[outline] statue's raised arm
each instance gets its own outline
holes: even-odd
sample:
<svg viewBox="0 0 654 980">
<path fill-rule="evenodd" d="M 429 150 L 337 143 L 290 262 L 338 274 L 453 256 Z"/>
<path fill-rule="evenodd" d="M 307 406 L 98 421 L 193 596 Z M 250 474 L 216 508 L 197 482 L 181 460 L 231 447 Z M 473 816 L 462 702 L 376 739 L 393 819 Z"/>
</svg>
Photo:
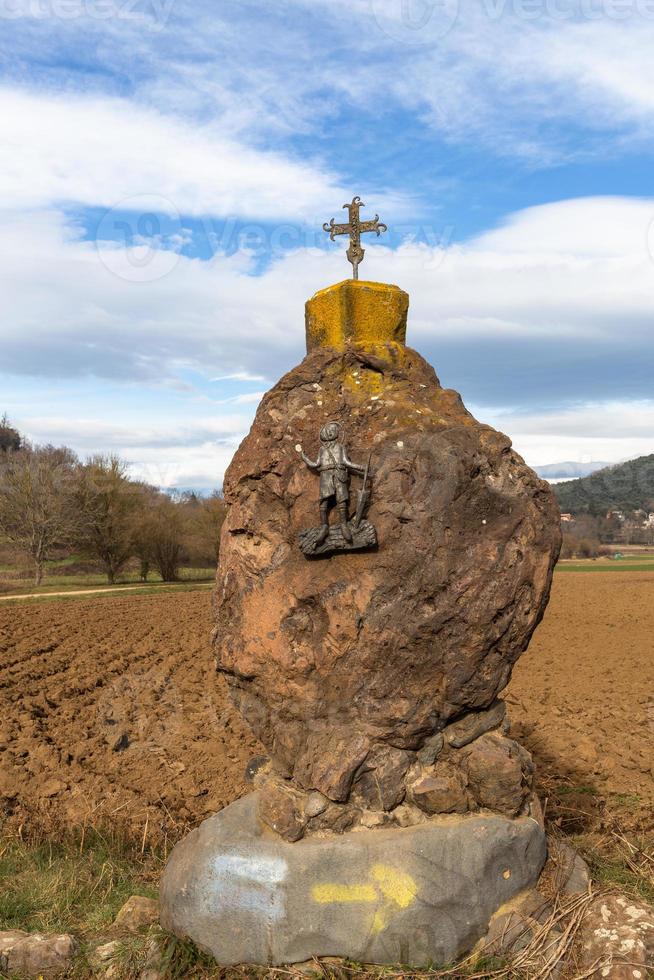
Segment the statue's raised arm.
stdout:
<svg viewBox="0 0 654 980">
<path fill-rule="evenodd" d="M 301 446 L 297 444 L 296 449 L 300 455 L 303 461 L 307 466 L 309 468 L 313 470 L 318 470 L 320 466 L 320 458 L 314 461 L 309 458 L 304 452 Z"/>
</svg>

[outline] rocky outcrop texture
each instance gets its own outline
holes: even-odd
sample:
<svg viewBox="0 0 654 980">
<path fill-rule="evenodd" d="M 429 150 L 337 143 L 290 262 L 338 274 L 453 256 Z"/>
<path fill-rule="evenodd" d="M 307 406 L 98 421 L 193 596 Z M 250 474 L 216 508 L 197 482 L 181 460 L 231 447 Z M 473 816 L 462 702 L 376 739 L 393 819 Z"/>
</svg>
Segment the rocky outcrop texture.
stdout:
<svg viewBox="0 0 654 980">
<path fill-rule="evenodd" d="M 540 807 L 532 792 L 533 766 L 529 753 L 514 741 L 497 731 L 481 736 L 463 750 L 453 750 L 445 745 L 438 752 L 430 751 L 430 762 L 422 750 L 423 762 L 413 753 L 382 746 L 374 746 L 356 774 L 347 802 L 336 802 L 319 792 L 302 790 L 295 780 L 282 777 L 270 762 L 258 770 L 253 779 L 258 794 L 260 819 L 286 840 L 294 841 L 314 832 L 342 832 L 356 827 L 415 826 L 439 815 L 472 813 L 489 810 L 511 818 L 527 815 L 540 819 Z"/>
<path fill-rule="evenodd" d="M 219 666 L 244 717 L 267 748 L 279 772 L 307 791 L 317 790 L 332 802 L 345 802 L 356 785 L 360 794 L 379 797 L 382 808 L 402 797 L 405 773 L 445 726 L 460 719 L 447 740 L 459 748 L 483 733 L 485 720 L 544 611 L 560 541 L 558 511 L 551 491 L 511 448 L 510 439 L 473 419 L 455 392 L 443 389 L 430 365 L 414 351 L 395 343 L 376 347 L 314 350 L 264 397 L 251 430 L 234 457 L 225 478 L 225 495 L 230 507 L 222 534 L 216 605 L 215 647 Z M 298 546 L 298 532 L 317 522 L 318 481 L 297 456 L 296 445 L 315 458 L 320 426 L 332 419 L 341 423 L 350 458 L 359 463 L 372 451 L 372 500 L 368 517 L 378 530 L 378 550 L 307 560 Z M 467 760 L 467 777 L 482 800 L 487 792 L 482 763 L 473 756 Z M 489 763 L 509 772 L 514 761 L 499 748 L 485 747 Z M 500 723 L 492 713 L 487 729 Z"/>
</svg>

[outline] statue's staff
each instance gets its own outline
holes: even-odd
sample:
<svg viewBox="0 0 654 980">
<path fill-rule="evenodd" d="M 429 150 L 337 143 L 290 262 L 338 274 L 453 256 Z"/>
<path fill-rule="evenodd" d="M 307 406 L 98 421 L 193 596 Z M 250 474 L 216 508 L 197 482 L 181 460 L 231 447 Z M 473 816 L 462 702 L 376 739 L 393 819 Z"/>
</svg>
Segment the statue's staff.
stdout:
<svg viewBox="0 0 654 980">
<path fill-rule="evenodd" d="M 362 487 L 358 492 L 358 502 L 356 512 L 352 524 L 353 528 L 358 528 L 369 500 L 370 496 L 370 492 L 368 487 L 369 479 L 369 472 L 371 457 L 371 452 L 369 454 L 364 473 Z"/>
</svg>

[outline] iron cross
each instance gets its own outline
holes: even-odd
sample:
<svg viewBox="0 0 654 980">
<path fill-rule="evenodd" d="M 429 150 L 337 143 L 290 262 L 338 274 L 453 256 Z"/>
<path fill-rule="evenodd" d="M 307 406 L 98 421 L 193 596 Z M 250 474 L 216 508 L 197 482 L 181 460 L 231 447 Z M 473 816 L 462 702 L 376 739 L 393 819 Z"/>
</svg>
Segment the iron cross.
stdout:
<svg viewBox="0 0 654 980">
<path fill-rule="evenodd" d="M 335 235 L 350 234 L 350 243 L 346 253 L 349 261 L 353 267 L 353 279 L 358 281 L 358 266 L 363 259 L 365 251 L 361 244 L 360 237 L 363 232 L 375 232 L 378 238 L 382 232 L 387 231 L 387 226 L 379 220 L 378 214 L 373 220 L 361 222 L 359 214 L 360 208 L 365 206 L 357 195 L 350 204 L 344 204 L 343 208 L 349 209 L 349 223 L 336 224 L 333 217 L 329 223 L 323 223 L 323 231 L 330 233 L 330 240 L 334 241 Z"/>
</svg>

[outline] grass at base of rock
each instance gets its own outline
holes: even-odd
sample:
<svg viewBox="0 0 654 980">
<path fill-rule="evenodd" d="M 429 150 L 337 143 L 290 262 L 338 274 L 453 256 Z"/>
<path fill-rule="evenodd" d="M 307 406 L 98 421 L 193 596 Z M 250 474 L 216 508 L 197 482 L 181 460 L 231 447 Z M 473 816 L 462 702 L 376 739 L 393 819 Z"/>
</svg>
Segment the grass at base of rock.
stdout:
<svg viewBox="0 0 654 980">
<path fill-rule="evenodd" d="M 96 830 L 79 836 L 72 834 L 57 842 L 42 840 L 25 841 L 15 835 L 0 838 L 0 930 L 19 929 L 27 931 L 72 933 L 79 937 L 100 933 L 111 925 L 117 913 L 127 899 L 134 893 L 157 898 L 158 878 L 163 862 L 160 856 L 152 853 L 140 854 L 137 845 L 122 838 Z"/>
<path fill-rule="evenodd" d="M 599 887 L 617 889 L 635 899 L 654 904 L 654 808 L 651 803 L 634 794 L 605 793 L 596 787 L 563 782 L 540 773 L 537 789 L 540 799 L 546 803 L 546 820 L 548 833 L 561 837 L 574 847 L 589 865 L 593 881 Z"/>
<path fill-rule="evenodd" d="M 0 836 L 0 929 L 72 933 L 79 941 L 79 953 L 66 976 L 67 980 L 86 980 L 93 975 L 92 952 L 98 944 L 120 939 L 113 962 L 117 966 L 116 980 L 137 980 L 156 947 L 159 967 L 169 980 L 237 980 L 243 978 L 302 980 L 307 970 L 293 967 L 277 968 L 217 967 L 212 959 L 191 944 L 154 927 L 147 933 L 135 936 L 117 934 L 113 922 L 118 911 L 132 894 L 156 897 L 159 877 L 166 858 L 161 849 L 140 848 L 142 843 L 104 827 L 85 830 L 84 834 L 61 830 L 56 839 L 51 826 L 46 840 L 33 825 L 29 841 L 16 834 Z M 602 793 L 590 785 L 577 786 L 552 780 L 538 788 L 546 806 L 548 830 L 574 846 L 588 862 L 597 886 L 616 890 L 640 900 L 654 902 L 654 820 L 651 805 L 635 796 Z M 536 975 L 535 962 L 518 956 L 514 961 L 472 958 L 447 970 L 411 970 L 399 967 L 370 967 L 348 962 L 315 961 L 316 974 L 328 980 L 425 980 L 438 977 L 450 980 L 525 980 Z M 561 912 L 569 923 L 581 912 L 572 904 Z"/>
</svg>

